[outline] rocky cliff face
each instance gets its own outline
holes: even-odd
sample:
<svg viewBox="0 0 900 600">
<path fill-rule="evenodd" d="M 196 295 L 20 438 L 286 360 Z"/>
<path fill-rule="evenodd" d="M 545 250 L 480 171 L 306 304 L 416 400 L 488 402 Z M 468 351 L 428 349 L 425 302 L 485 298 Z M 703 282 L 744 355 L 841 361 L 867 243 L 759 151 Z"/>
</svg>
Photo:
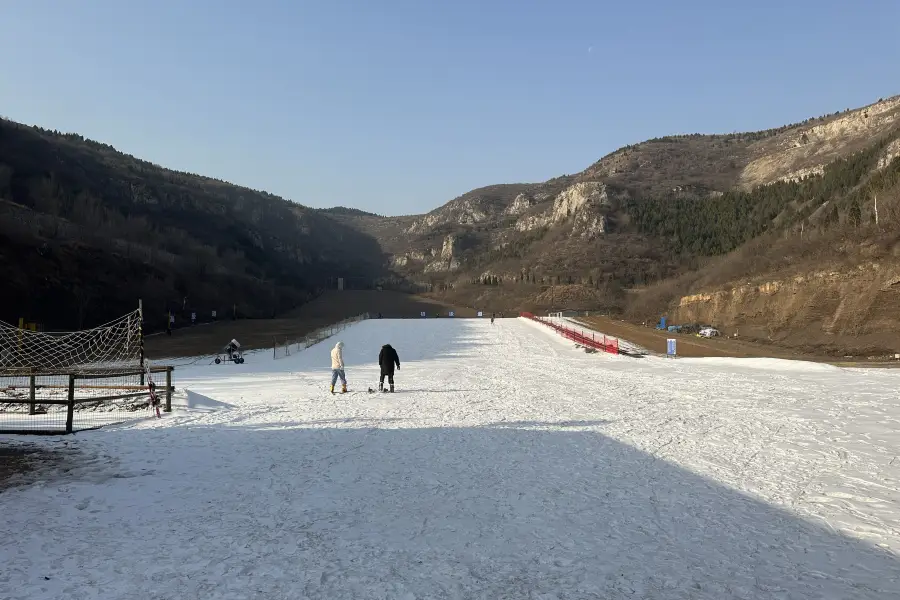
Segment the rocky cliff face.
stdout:
<svg viewBox="0 0 900 600">
<path fill-rule="evenodd" d="M 571 220 L 572 226 L 571 235 L 586 239 L 592 239 L 606 232 L 607 220 L 601 209 L 609 207 L 610 199 L 609 190 L 605 184 L 598 182 L 579 182 L 564 189 L 554 198 L 553 203 L 539 212 L 533 212 L 521 216 L 514 224 L 515 231 L 526 232 L 540 229 L 560 226 Z"/>
<path fill-rule="evenodd" d="M 809 119 L 803 123 L 761 132 L 720 135 L 690 135 L 659 138 L 614 151 L 579 173 L 534 184 L 508 184 L 477 188 L 424 215 L 392 220 L 358 220 L 359 227 L 382 240 L 394 266 L 407 278 L 423 281 L 459 282 L 489 274 L 504 281 L 522 280 L 522 273 L 548 281 L 556 278 L 607 282 L 609 289 L 640 286 L 685 270 L 685 263 L 704 255 L 684 244 L 677 254 L 666 254 L 669 241 L 679 238 L 695 212 L 733 191 L 781 181 L 798 181 L 821 175 L 832 161 L 884 144 L 876 169 L 883 169 L 900 154 L 900 138 L 889 140 L 900 128 L 900 96 L 852 111 Z M 764 336 L 779 335 L 779 323 L 808 313 L 781 297 L 790 286 L 809 287 L 790 296 L 814 297 L 815 283 L 784 281 L 775 293 L 766 287 L 722 289 L 679 301 L 679 315 L 702 320 L 724 313 L 723 323 L 776 323 Z M 831 199 L 818 196 L 794 204 L 760 225 L 763 231 L 777 228 L 801 212 L 813 224 L 830 220 L 847 221 L 845 204 L 836 215 Z M 658 218 L 638 208 L 640 204 L 652 207 L 674 204 L 681 213 Z M 723 227 L 732 227 L 731 221 L 745 222 L 756 207 L 744 207 L 732 216 L 722 213 Z M 839 316 L 821 331 L 851 331 L 854 323 Z M 698 247 L 714 233 L 704 232 L 695 240 Z M 649 221 L 655 233 L 645 233 Z M 869 208 L 862 206 L 858 215 L 864 215 Z"/>
<path fill-rule="evenodd" d="M 748 188 L 776 181 L 797 181 L 823 172 L 826 163 L 859 149 L 900 124 L 900 96 L 858 109 L 767 132 L 713 136 L 683 136 L 662 138 L 615 151 L 580 173 L 539 184 L 504 185 L 474 190 L 415 220 L 405 231 L 411 246 L 442 255 L 444 236 L 454 231 L 478 232 L 483 249 L 512 249 L 526 240 L 536 240 L 552 233 L 553 240 L 568 239 L 586 243 L 628 232 L 627 220 L 619 209 L 624 201 L 651 193 L 694 198 L 715 197 L 736 186 Z M 900 153 L 900 140 L 885 149 L 882 165 Z M 470 259 L 457 254 L 455 270 L 466 271 Z M 553 256 L 555 248 L 541 246 L 541 257 Z M 523 260 L 528 252 L 509 250 Z M 439 267 L 427 261 L 431 273 Z"/>
<path fill-rule="evenodd" d="M 441 211 L 427 215 L 416 221 L 407 229 L 407 234 L 414 234 L 426 232 L 440 225 L 471 225 L 483 222 L 489 218 L 489 209 L 477 200 L 466 199 L 448 205 Z"/>
<path fill-rule="evenodd" d="M 740 282 L 725 289 L 680 297 L 671 315 L 673 322 L 711 324 L 731 333 L 737 332 L 740 336 L 778 342 L 793 347 L 837 353 L 868 354 L 892 354 L 900 351 L 900 274 L 900 264 L 892 261 L 865 264 L 849 269 L 833 269 L 759 282 Z"/>
<path fill-rule="evenodd" d="M 825 165 L 848 152 L 868 144 L 879 135 L 891 130 L 900 122 L 900 97 L 879 102 L 865 108 L 845 113 L 824 123 L 799 127 L 781 136 L 776 140 L 760 142 L 750 147 L 748 152 L 754 157 L 741 172 L 739 184 L 747 189 L 782 179 L 792 179 L 813 173 L 821 173 Z"/>
<path fill-rule="evenodd" d="M 519 215 L 529 210 L 530 207 L 536 202 L 535 198 L 523 193 L 516 196 L 512 203 L 503 210 L 503 215 Z"/>
</svg>

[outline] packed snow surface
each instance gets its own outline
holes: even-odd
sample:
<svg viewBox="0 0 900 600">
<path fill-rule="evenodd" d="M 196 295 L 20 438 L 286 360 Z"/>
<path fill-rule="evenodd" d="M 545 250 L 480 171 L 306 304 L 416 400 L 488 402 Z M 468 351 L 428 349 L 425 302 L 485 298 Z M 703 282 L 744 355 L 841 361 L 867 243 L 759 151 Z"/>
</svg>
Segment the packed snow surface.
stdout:
<svg viewBox="0 0 900 600">
<path fill-rule="evenodd" d="M 242 365 L 203 365 L 176 370 L 177 410 L 160 418 L 52 439 L 0 438 L 5 443 L 31 443 L 58 449 L 68 457 L 63 466 L 0 492 L 0 598 L 57 599 L 537 598 L 744 599 L 900 598 L 900 371 L 843 369 L 810 363 L 765 360 L 632 358 L 585 353 L 540 324 L 522 320 L 363 321 L 321 344 L 280 361 L 259 353 Z M 376 358 L 382 344 L 391 343 L 401 355 L 396 394 L 367 394 L 378 385 Z M 331 396 L 329 350 L 342 339 L 351 394 Z"/>
</svg>

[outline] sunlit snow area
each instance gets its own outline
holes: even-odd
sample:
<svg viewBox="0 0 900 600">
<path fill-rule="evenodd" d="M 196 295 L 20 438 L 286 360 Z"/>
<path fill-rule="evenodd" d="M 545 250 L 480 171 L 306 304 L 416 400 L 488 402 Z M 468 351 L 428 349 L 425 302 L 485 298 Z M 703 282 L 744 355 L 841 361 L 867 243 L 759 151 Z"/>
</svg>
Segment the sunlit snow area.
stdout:
<svg viewBox="0 0 900 600">
<path fill-rule="evenodd" d="M 0 598 L 55 599 L 438 598 L 835 599 L 900 598 L 900 371 L 851 369 L 779 360 L 635 358 L 585 352 L 539 324 L 520 319 L 366 320 L 301 353 L 276 361 L 267 353 L 247 354 L 245 364 L 193 365 L 175 370 L 175 411 L 162 417 L 55 438 L 1 437 L 0 442 L 62 448 L 71 458 L 66 465 L 0 492 Z M 378 384 L 377 352 L 389 342 L 401 356 L 395 394 L 367 393 Z M 331 395 L 329 352 L 337 340 L 343 341 L 350 393 Z"/>
</svg>

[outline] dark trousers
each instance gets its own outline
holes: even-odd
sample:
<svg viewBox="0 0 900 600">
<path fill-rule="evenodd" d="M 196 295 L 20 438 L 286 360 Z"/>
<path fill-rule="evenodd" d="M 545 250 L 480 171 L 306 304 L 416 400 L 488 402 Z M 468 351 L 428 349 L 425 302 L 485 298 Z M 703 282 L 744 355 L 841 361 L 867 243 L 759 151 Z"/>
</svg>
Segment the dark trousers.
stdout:
<svg viewBox="0 0 900 600">
<path fill-rule="evenodd" d="M 394 374 L 393 370 L 389 371 L 382 370 L 380 375 L 379 384 L 383 385 L 386 376 L 390 385 L 393 386 L 394 384 Z"/>
</svg>

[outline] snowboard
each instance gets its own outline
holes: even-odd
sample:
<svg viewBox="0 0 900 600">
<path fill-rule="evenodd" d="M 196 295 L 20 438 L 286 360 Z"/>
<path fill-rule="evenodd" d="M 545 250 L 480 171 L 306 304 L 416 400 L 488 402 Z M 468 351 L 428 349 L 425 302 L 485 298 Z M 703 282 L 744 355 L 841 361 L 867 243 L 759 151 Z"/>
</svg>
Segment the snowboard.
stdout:
<svg viewBox="0 0 900 600">
<path fill-rule="evenodd" d="M 369 394 L 380 393 L 377 389 L 369 388 L 365 391 L 355 390 L 348 389 L 345 393 L 338 390 L 333 392 L 329 392 L 329 395 L 336 396 L 343 396 L 364 394 Z M 382 393 L 397 393 L 396 391 L 392 392 L 388 389 L 379 390 Z"/>
</svg>

